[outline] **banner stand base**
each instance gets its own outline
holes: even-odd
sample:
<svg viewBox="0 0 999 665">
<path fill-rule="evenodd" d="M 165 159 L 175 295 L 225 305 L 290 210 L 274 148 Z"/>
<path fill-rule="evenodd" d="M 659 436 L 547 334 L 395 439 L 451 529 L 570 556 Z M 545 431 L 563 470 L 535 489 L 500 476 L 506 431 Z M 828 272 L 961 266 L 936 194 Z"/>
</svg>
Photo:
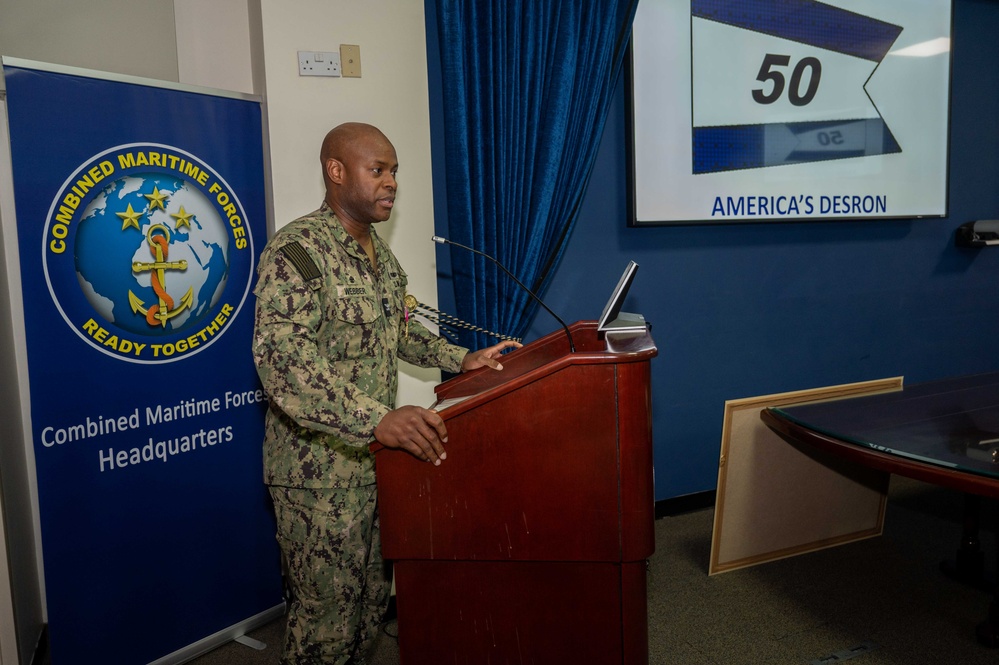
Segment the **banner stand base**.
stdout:
<svg viewBox="0 0 999 665">
<path fill-rule="evenodd" d="M 258 651 L 266 650 L 267 644 L 261 641 L 252 638 L 246 635 L 236 637 L 234 641 Z"/>
<path fill-rule="evenodd" d="M 246 645 L 249 638 L 245 638 L 245 634 L 282 616 L 285 611 L 285 602 L 207 637 L 159 659 L 148 665 L 175 665 L 189 661 L 231 641 L 237 641 Z M 264 644 L 255 640 L 250 640 L 259 644 Z"/>
</svg>

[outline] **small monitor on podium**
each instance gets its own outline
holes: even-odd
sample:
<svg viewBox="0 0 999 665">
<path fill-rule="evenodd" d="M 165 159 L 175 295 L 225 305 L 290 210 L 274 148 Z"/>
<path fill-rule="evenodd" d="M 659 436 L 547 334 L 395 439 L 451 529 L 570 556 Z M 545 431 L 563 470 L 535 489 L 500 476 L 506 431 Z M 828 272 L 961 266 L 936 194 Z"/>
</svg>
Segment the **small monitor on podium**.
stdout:
<svg viewBox="0 0 999 665">
<path fill-rule="evenodd" d="M 643 315 L 621 312 L 621 308 L 629 290 L 639 265 L 630 260 L 604 308 L 598 323 L 598 332 L 646 332 L 647 326 Z"/>
</svg>

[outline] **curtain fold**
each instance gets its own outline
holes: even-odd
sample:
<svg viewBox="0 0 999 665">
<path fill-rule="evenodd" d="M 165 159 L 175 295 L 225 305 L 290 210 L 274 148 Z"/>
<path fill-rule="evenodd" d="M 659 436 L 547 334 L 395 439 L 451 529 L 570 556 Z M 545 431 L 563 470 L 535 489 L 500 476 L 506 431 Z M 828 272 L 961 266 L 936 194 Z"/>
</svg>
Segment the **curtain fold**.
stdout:
<svg viewBox="0 0 999 665">
<path fill-rule="evenodd" d="M 624 62 L 637 0 L 510 0 L 437 0 L 444 96 L 445 158 L 449 238 L 494 257 L 536 293 L 544 293 L 557 267 L 578 214 L 597 150 L 614 88 Z M 489 260 L 462 249 L 450 248 L 457 316 L 489 331 L 520 337 L 526 332 L 539 305 Z M 462 331 L 461 343 L 474 349 L 496 342 L 485 334 Z"/>
</svg>

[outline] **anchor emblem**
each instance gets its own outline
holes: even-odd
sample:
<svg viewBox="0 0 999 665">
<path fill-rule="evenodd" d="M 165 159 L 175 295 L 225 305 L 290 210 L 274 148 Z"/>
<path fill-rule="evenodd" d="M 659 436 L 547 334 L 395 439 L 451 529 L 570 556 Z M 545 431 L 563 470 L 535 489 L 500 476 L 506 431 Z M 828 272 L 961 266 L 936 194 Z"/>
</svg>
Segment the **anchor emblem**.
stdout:
<svg viewBox="0 0 999 665">
<path fill-rule="evenodd" d="M 165 274 L 167 270 L 176 270 L 183 271 L 187 269 L 187 260 L 167 261 L 169 249 L 170 231 L 168 227 L 162 224 L 157 224 L 149 227 L 146 237 L 154 262 L 133 262 L 132 269 L 134 273 L 151 272 L 152 287 L 158 298 L 158 303 L 153 304 L 147 309 L 144 302 L 129 290 L 129 302 L 133 312 L 143 314 L 150 326 L 166 327 L 167 321 L 191 306 L 193 302 L 193 287 L 190 287 L 180 300 L 180 305 L 174 309 L 175 300 L 167 293 L 165 286 Z"/>
</svg>

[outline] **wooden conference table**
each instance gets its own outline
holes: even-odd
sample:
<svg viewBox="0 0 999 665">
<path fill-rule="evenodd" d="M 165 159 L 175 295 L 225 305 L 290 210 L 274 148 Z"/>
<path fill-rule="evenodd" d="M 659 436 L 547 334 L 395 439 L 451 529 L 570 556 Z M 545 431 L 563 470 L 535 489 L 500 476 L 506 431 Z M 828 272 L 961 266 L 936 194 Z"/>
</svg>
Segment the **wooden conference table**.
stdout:
<svg viewBox="0 0 999 665">
<path fill-rule="evenodd" d="M 966 493 L 967 497 L 964 532 L 954 574 L 968 582 L 982 581 L 981 553 L 978 549 L 978 502 L 980 497 L 999 498 L 999 373 L 987 373 L 916 384 L 897 391 L 831 401 L 764 409 L 760 414 L 763 422 L 785 440 L 801 446 L 817 448 L 862 466 L 909 477 Z M 977 628 L 978 641 L 989 646 L 999 646 L 999 595 L 994 595 L 986 621 Z"/>
</svg>

